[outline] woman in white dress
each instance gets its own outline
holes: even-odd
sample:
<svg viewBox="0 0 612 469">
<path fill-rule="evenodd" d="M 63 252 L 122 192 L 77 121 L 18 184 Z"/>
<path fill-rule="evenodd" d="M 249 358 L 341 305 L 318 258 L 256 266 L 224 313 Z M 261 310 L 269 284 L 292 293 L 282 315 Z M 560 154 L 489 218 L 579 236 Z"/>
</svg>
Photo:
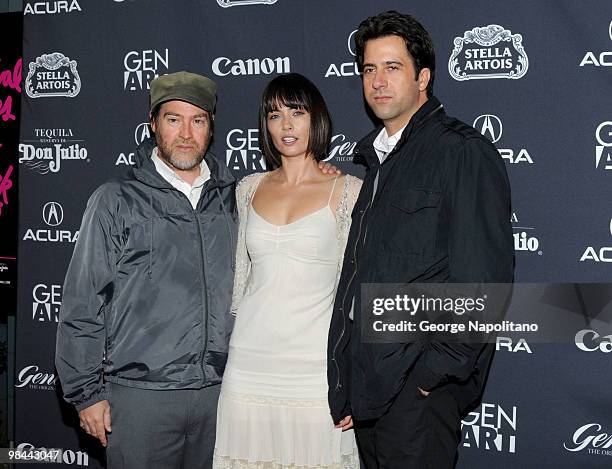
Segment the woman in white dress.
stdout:
<svg viewBox="0 0 612 469">
<path fill-rule="evenodd" d="M 325 157 L 331 136 L 331 121 L 323 97 L 311 82 L 298 73 L 278 76 L 267 85 L 262 97 L 259 123 L 260 147 L 274 170 L 245 177 L 237 186 L 239 228 L 233 303 L 232 309 L 236 316 L 218 408 L 216 443 L 213 468 L 222 469 L 358 469 L 359 463 L 350 416 L 335 426 L 328 408 L 326 361 L 327 339 L 335 293 L 350 223 L 350 215 L 362 182 L 354 177 L 323 174 L 318 168 L 318 161 Z"/>
</svg>

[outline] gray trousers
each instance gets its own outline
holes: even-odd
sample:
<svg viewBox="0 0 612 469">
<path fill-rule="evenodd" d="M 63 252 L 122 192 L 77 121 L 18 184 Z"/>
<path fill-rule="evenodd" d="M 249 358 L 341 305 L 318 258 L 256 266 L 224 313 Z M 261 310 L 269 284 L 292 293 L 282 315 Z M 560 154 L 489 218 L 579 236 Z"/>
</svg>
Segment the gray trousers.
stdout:
<svg viewBox="0 0 612 469">
<path fill-rule="evenodd" d="M 109 383 L 110 394 L 111 420 L 112 432 L 108 434 L 108 445 L 106 451 L 108 469 L 208 469 L 212 467 L 212 459 L 215 441 L 216 417 L 220 385 L 193 390 L 145 390 Z"/>
</svg>

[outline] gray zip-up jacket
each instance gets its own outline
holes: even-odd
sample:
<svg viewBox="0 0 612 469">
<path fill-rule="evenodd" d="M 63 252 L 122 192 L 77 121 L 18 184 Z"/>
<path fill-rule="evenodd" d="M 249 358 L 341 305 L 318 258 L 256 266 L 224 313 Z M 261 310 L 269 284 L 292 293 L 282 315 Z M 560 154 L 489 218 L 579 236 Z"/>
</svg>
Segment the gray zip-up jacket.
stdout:
<svg viewBox="0 0 612 469">
<path fill-rule="evenodd" d="M 229 313 L 233 279 L 236 226 L 235 180 L 227 168 L 219 164 L 214 156 L 207 152 L 205 160 L 211 171 L 211 178 L 205 184 L 195 211 L 186 196 L 173 187 L 158 174 L 150 158 L 155 142 L 150 138 L 137 148 L 138 162 L 124 178 L 107 182 L 97 189 L 89 199 L 63 289 L 63 298 L 57 334 L 56 365 L 66 400 L 81 410 L 107 397 L 104 383 L 108 381 L 132 387 L 155 390 L 198 388 L 219 383 L 224 370 L 233 320 Z"/>
</svg>

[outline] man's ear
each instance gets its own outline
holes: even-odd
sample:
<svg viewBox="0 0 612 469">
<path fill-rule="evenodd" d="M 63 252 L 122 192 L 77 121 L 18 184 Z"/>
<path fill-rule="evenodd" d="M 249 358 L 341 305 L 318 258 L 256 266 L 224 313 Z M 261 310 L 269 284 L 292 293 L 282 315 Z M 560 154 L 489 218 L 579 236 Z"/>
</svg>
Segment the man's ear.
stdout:
<svg viewBox="0 0 612 469">
<path fill-rule="evenodd" d="M 149 120 L 151 127 L 154 133 L 155 131 L 156 133 L 156 123 L 154 118 L 152 114 L 153 113 L 149 113 Z"/>
<path fill-rule="evenodd" d="M 423 92 L 427 90 L 427 87 L 431 78 L 431 72 L 429 68 L 423 68 L 419 73 L 418 79 L 419 85 L 419 91 Z"/>
</svg>

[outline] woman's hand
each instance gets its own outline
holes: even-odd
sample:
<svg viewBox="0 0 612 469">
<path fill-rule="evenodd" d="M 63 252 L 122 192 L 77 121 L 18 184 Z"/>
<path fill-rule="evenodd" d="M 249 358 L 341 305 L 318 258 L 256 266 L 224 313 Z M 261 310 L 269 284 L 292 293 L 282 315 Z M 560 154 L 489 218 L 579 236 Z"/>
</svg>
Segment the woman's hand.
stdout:
<svg viewBox="0 0 612 469">
<path fill-rule="evenodd" d="M 347 416 L 343 419 L 336 425 L 335 424 L 335 428 L 341 428 L 343 432 L 353 427 L 353 425 L 352 416 L 348 415 L 350 416 Z"/>
</svg>

